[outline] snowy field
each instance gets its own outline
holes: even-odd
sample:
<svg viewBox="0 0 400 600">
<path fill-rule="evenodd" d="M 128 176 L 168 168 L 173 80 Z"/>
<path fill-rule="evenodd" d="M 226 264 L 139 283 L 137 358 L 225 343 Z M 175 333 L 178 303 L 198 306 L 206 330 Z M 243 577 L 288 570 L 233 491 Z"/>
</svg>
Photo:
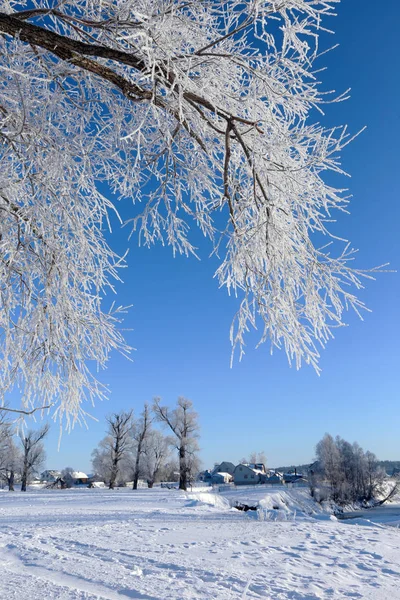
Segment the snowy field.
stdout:
<svg viewBox="0 0 400 600">
<path fill-rule="evenodd" d="M 232 600 L 236 599 L 301 600 L 360 598 L 375 600 L 400 599 L 400 528 L 363 519 L 341 522 L 321 512 L 313 513 L 314 506 L 303 490 L 239 490 L 218 495 L 202 490 L 187 494 L 159 488 L 152 490 L 85 490 L 0 493 L 0 599 L 39 600 L 47 599 L 80 600 L 108 599 L 177 600 L 183 599 Z M 235 501 L 261 504 L 261 511 L 244 513 L 230 507 Z"/>
</svg>

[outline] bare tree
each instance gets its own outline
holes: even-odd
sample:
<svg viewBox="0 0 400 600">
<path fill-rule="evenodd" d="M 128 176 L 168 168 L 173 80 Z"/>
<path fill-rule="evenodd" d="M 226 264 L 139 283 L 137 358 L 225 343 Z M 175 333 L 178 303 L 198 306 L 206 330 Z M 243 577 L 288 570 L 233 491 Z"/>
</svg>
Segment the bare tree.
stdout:
<svg viewBox="0 0 400 600">
<path fill-rule="evenodd" d="M 2 455 L 0 458 L 0 479 L 6 482 L 9 491 L 14 491 L 15 478 L 20 468 L 22 456 L 21 451 L 16 445 L 12 436 L 8 438 L 6 446 L 3 449 Z"/>
<path fill-rule="evenodd" d="M 194 469 L 196 453 L 198 452 L 198 445 L 197 440 L 199 436 L 199 430 L 198 415 L 193 409 L 193 405 L 191 401 L 183 397 L 179 397 L 177 403 L 177 407 L 172 410 L 165 406 L 160 405 L 161 398 L 155 398 L 153 409 L 157 419 L 169 428 L 173 434 L 174 438 L 173 443 L 178 451 L 180 476 L 179 481 L 179 489 L 186 490 L 188 486 Z"/>
<path fill-rule="evenodd" d="M 190 236 L 192 219 L 210 239 L 222 261 L 216 273 L 219 283 L 242 298 L 231 329 L 231 343 L 242 355 L 245 331 L 261 320 L 261 343 L 270 338 L 273 347 L 285 348 L 290 361 L 318 366 L 319 349 L 332 337 L 332 328 L 342 324 L 345 307 L 363 308 L 353 291 L 361 288 L 365 272 L 352 267 L 354 252 L 349 244 L 335 251 L 314 246 L 322 233 L 335 245 L 338 238 L 327 230 L 334 209 L 345 210 L 349 197 L 323 180 L 324 171 L 340 173 L 339 152 L 350 140 L 346 128 L 326 129 L 315 121 L 314 109 L 347 96 L 328 96 L 314 75 L 321 46 L 322 21 L 334 13 L 335 0 L 202 1 L 176 2 L 132 0 L 101 2 L 69 0 L 54 4 L 38 0 L 27 3 L 0 1 L 0 66 L 8 81 L 0 90 L 0 213 L 2 305 L 0 323 L 2 331 L 0 390 L 9 390 L 18 382 L 23 390 L 22 409 L 28 412 L 57 403 L 57 415 L 74 421 L 82 416 L 82 399 L 104 396 L 105 390 L 93 376 L 87 361 L 105 366 L 111 349 L 128 350 L 117 327 L 121 310 L 108 309 L 102 300 L 124 262 L 106 245 L 103 230 L 113 203 L 102 194 L 105 182 L 117 197 L 133 199 L 142 209 L 132 215 L 132 227 L 146 246 L 159 241 L 186 255 L 196 253 Z"/>
<path fill-rule="evenodd" d="M 330 434 L 326 434 L 316 447 L 316 455 L 319 466 L 319 472 L 324 479 L 329 484 L 332 498 L 336 501 L 339 497 L 341 480 L 342 480 L 340 465 L 340 454 L 333 438 Z"/>
<path fill-rule="evenodd" d="M 159 477 L 165 470 L 166 465 L 169 455 L 170 440 L 159 431 L 154 429 L 150 431 L 150 432 L 146 440 L 144 454 L 144 470 L 148 485 L 149 488 L 152 488 L 155 482 L 160 480 Z"/>
<path fill-rule="evenodd" d="M 22 458 L 21 481 L 21 491 L 26 491 L 29 479 L 33 472 L 41 466 L 45 459 L 45 453 L 43 443 L 42 443 L 49 430 L 49 425 L 47 424 L 37 430 L 31 430 L 21 433 L 20 437 L 22 448 Z"/>
<path fill-rule="evenodd" d="M 112 463 L 113 459 L 112 452 L 113 441 L 111 436 L 107 436 L 101 440 L 96 448 L 92 451 L 91 456 L 93 471 L 98 476 L 108 485 L 109 485 L 111 477 Z"/>
<path fill-rule="evenodd" d="M 102 442 L 102 449 L 106 451 L 103 453 L 94 451 L 93 464 L 97 471 L 102 459 L 104 465 L 109 469 L 109 488 L 114 490 L 117 480 L 120 466 L 122 461 L 131 448 L 131 437 L 133 424 L 132 419 L 133 411 L 126 412 L 122 411 L 119 413 L 115 413 L 106 418 L 108 425 L 108 436 Z"/>
<path fill-rule="evenodd" d="M 6 419 L 6 413 L 0 413 L 0 479 L 6 482 L 9 491 L 14 491 L 15 475 L 21 463 L 21 453 L 14 441 L 14 432 L 12 424 Z"/>
<path fill-rule="evenodd" d="M 63 481 L 64 481 L 67 488 L 71 488 L 73 485 L 74 479 L 73 475 L 75 471 L 72 467 L 65 467 L 61 472 L 61 477 Z"/>
<path fill-rule="evenodd" d="M 378 494 L 382 492 L 383 485 L 386 478 L 386 474 L 383 468 L 379 464 L 377 458 L 375 454 L 369 451 L 365 452 L 365 468 L 366 490 L 367 490 L 366 494 L 368 498 L 373 498 Z"/>
<path fill-rule="evenodd" d="M 11 429 L 11 425 L 8 419 L 8 415 L 4 412 L 0 412 L 0 452 L 7 441 L 9 437 Z"/>
<path fill-rule="evenodd" d="M 107 436 L 102 439 L 92 453 L 92 464 L 94 472 L 103 481 L 109 486 L 113 475 L 114 454 L 113 449 L 114 445 L 114 441 L 111 436 Z M 131 443 L 129 443 L 126 452 L 123 453 L 118 463 L 118 470 L 114 485 L 119 487 L 124 485 L 132 478 L 132 452 Z"/>
<path fill-rule="evenodd" d="M 171 482 L 179 482 L 179 464 L 178 459 L 172 458 L 167 460 L 166 464 L 162 467 L 160 475 L 160 481 Z"/>
<path fill-rule="evenodd" d="M 147 403 L 145 403 L 141 418 L 136 422 L 134 424 L 132 430 L 132 435 L 134 442 L 134 452 L 135 460 L 133 472 L 133 489 L 137 490 L 141 469 L 141 463 L 144 452 L 145 454 L 146 441 L 151 429 L 152 420 L 149 408 Z"/>
</svg>

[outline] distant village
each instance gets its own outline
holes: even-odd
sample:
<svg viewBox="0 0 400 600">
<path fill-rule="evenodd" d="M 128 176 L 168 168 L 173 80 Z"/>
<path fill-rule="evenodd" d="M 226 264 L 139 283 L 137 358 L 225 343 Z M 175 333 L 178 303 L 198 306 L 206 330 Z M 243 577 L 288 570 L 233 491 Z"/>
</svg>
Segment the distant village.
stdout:
<svg viewBox="0 0 400 600">
<path fill-rule="evenodd" d="M 293 472 L 283 473 L 273 469 L 267 469 L 263 463 L 241 463 L 235 466 L 232 462 L 224 461 L 215 465 L 213 469 L 200 472 L 193 480 L 209 485 L 215 485 L 232 484 L 237 485 L 278 484 L 294 484 L 298 486 L 308 486 L 308 479 L 302 474 L 297 472 L 295 468 Z M 51 488 L 57 488 L 61 489 L 73 487 L 103 487 L 108 483 L 100 476 L 70 469 L 64 469 L 63 471 L 53 470 L 46 470 L 32 479 L 31 485 L 39 485 Z M 139 480 L 141 487 L 147 487 L 147 481 Z M 179 473 L 176 471 L 174 480 L 178 481 Z M 165 483 L 174 483 L 173 480 Z M 128 481 L 125 485 L 129 485 Z"/>
<path fill-rule="evenodd" d="M 201 482 L 209 486 L 229 484 L 240 486 L 267 484 L 274 485 L 288 485 L 292 487 L 308 487 L 312 478 L 314 463 L 305 468 L 306 473 L 300 472 L 295 467 L 287 472 L 266 468 L 265 463 L 240 463 L 236 465 L 228 460 L 215 464 L 213 469 L 207 469 L 200 472 L 197 476 L 193 478 L 192 483 Z M 31 479 L 31 485 L 42 486 L 61 489 L 73 487 L 102 487 L 108 484 L 100 475 L 92 474 L 87 474 L 81 471 L 74 471 L 68 468 L 62 471 L 56 470 L 46 470 Z M 158 483 L 176 483 L 179 478 L 179 472 L 171 473 L 171 481 Z M 400 477 L 400 468 L 393 468 L 389 474 L 393 477 Z M 147 487 L 147 480 L 139 479 L 140 487 Z M 123 484 L 129 486 L 130 481 Z"/>
<path fill-rule="evenodd" d="M 199 474 L 199 480 L 212 485 L 228 484 L 232 483 L 236 485 L 279 484 L 295 484 L 299 486 L 308 486 L 308 479 L 300 473 L 297 473 L 296 467 L 293 472 L 285 473 L 272 469 L 267 469 L 264 463 L 241 463 L 235 466 L 232 462 L 224 461 L 222 463 L 216 464 L 212 470 L 205 470 Z"/>
</svg>

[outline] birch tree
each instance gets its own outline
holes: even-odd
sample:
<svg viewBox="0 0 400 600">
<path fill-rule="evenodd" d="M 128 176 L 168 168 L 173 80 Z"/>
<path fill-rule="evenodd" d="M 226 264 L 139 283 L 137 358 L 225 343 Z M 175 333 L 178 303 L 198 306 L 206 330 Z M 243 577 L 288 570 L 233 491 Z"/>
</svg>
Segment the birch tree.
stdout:
<svg viewBox="0 0 400 600">
<path fill-rule="evenodd" d="M 179 489 L 187 490 L 193 475 L 193 472 L 198 463 L 197 459 L 199 430 L 198 416 L 194 409 L 191 401 L 183 397 L 179 397 L 176 408 L 172 410 L 165 406 L 160 406 L 161 398 L 155 398 L 153 408 L 157 419 L 167 427 L 173 434 L 172 444 L 178 452 L 180 478 L 179 479 Z"/>
<path fill-rule="evenodd" d="M 341 242 L 328 229 L 334 210 L 347 211 L 347 193 L 325 182 L 325 172 L 342 173 L 338 156 L 351 139 L 345 127 L 326 129 L 315 116 L 327 102 L 341 102 L 347 95 L 328 94 L 319 83 L 319 40 L 339 0 L 110 0 L 102 3 L 91 0 L 0 0 L 0 331 L 0 389 L 6 393 L 17 384 L 23 393 L 21 409 L 28 411 L 55 404 L 56 416 L 74 421 L 84 416 L 82 400 L 103 397 L 106 391 L 89 369 L 90 361 L 104 368 L 111 350 L 129 351 L 117 326 L 123 312 L 105 299 L 125 262 L 109 246 L 103 233 L 116 206 L 104 190 L 110 190 L 115 198 L 133 201 L 130 227 L 141 243 L 149 247 L 157 242 L 170 246 L 174 253 L 197 254 L 189 233 L 193 222 L 210 241 L 212 251 L 221 260 L 215 276 L 220 285 L 239 298 L 230 333 L 233 348 L 243 355 L 246 331 L 253 326 L 260 328 L 260 343 L 269 340 L 272 348 L 283 348 L 298 368 L 304 362 L 318 368 L 319 349 L 332 337 L 332 329 L 342 325 L 345 306 L 359 311 L 364 305 L 356 296 L 366 272 L 353 267 L 354 249 Z M 322 235 L 327 239 L 322 248 L 314 244 Z"/>
</svg>

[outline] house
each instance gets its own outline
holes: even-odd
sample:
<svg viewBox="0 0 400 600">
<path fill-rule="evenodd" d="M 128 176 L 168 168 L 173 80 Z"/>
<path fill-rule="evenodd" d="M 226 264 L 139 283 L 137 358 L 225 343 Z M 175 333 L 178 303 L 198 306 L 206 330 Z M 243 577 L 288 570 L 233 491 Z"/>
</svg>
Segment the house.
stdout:
<svg viewBox="0 0 400 600">
<path fill-rule="evenodd" d="M 212 478 L 212 475 L 210 470 L 206 470 L 201 472 L 200 472 L 198 476 L 198 480 L 206 483 L 210 483 Z"/>
<path fill-rule="evenodd" d="M 233 478 L 235 485 L 253 485 L 261 483 L 261 476 L 265 474 L 265 470 L 254 468 L 256 465 L 243 464 L 239 464 L 234 468 Z"/>
<path fill-rule="evenodd" d="M 61 472 L 57 470 L 46 470 L 41 473 L 40 478 L 43 482 L 52 483 L 56 481 L 57 479 L 61 477 Z"/>
<path fill-rule="evenodd" d="M 76 486 L 77 485 L 84 485 L 88 484 L 88 475 L 83 472 L 74 471 L 71 475 L 72 479 L 72 484 Z"/>
<path fill-rule="evenodd" d="M 230 473 L 222 472 L 212 473 L 211 482 L 213 484 L 224 484 L 229 483 L 231 482 L 233 478 L 231 474 Z"/>
<path fill-rule="evenodd" d="M 212 471 L 212 475 L 216 474 L 217 473 L 227 473 L 231 475 L 232 476 L 234 472 L 235 468 L 234 464 L 228 461 L 224 461 L 219 464 L 215 464 L 214 468 Z"/>
<path fill-rule="evenodd" d="M 248 466 L 253 469 L 259 471 L 263 473 L 266 473 L 267 471 L 265 465 L 262 463 L 249 463 Z"/>
<path fill-rule="evenodd" d="M 278 485 L 282 484 L 282 475 L 279 473 L 273 473 L 269 472 L 261 477 L 261 483 L 266 484 L 273 484 Z"/>
</svg>

